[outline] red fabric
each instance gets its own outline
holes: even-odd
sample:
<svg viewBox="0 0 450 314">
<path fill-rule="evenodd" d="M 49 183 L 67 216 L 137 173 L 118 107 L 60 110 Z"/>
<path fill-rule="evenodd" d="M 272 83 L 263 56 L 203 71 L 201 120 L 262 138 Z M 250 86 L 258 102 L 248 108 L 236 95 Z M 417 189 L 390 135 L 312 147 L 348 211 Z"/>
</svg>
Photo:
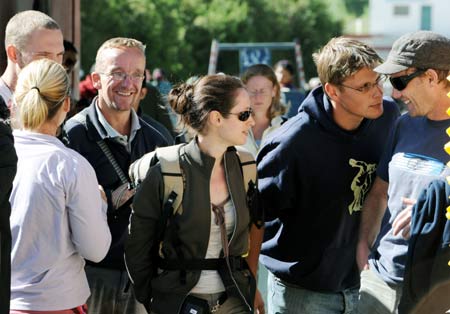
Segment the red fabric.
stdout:
<svg viewBox="0 0 450 314">
<path fill-rule="evenodd" d="M 72 309 L 71 309 L 55 311 L 42 311 L 22 310 L 10 310 L 10 314 L 88 314 L 87 307 L 86 303 L 85 304 Z"/>
<path fill-rule="evenodd" d="M 97 94 L 97 90 L 93 85 L 91 75 L 87 75 L 85 79 L 79 83 L 79 87 L 80 99 L 86 99 L 90 100 L 94 98 Z"/>
</svg>

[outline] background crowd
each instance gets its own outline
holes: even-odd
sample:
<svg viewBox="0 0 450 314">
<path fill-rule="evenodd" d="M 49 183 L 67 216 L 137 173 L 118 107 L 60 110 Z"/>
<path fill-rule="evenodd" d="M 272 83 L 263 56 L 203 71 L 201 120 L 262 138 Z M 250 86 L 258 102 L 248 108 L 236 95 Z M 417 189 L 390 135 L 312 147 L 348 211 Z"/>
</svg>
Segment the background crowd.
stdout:
<svg viewBox="0 0 450 314">
<path fill-rule="evenodd" d="M 401 35 L 384 62 L 373 48 L 357 40 L 343 37 L 333 38 L 312 55 L 320 84 L 304 94 L 293 85 L 294 68 L 287 59 L 273 65 L 256 64 L 245 69 L 240 78 L 226 74 L 204 75 L 172 86 L 163 69 L 147 70 L 146 46 L 136 38 L 114 37 L 104 41 L 97 50 L 93 67 L 80 84 L 80 100 L 71 96 L 70 77 L 79 52 L 70 42 L 64 41 L 60 27 L 52 18 L 38 11 L 21 11 L 10 19 L 4 33 L 8 65 L 0 80 L 0 169 L 0 208 L 1 272 L 0 313 L 131 313 L 271 313 L 443 313 L 449 309 L 450 277 L 450 224 L 444 214 L 450 204 L 446 145 L 449 124 L 450 90 L 450 39 L 428 30 Z M 148 157 L 144 176 L 137 183 L 129 178 L 130 164 Z M 394 89 L 392 95 L 383 95 L 383 85 L 387 78 Z M 407 107 L 407 113 L 400 115 L 396 99 Z"/>
</svg>

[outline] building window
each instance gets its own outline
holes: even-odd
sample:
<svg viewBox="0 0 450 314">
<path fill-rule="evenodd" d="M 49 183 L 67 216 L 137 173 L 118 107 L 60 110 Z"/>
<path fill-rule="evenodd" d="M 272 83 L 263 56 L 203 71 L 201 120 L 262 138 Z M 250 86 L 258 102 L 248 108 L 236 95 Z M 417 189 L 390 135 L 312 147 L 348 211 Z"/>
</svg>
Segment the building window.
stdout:
<svg viewBox="0 0 450 314">
<path fill-rule="evenodd" d="M 409 6 L 405 5 L 397 5 L 393 7 L 394 16 L 408 16 L 409 14 Z"/>
<path fill-rule="evenodd" d="M 432 18 L 431 14 L 432 12 L 431 6 L 422 6 L 421 11 L 421 30 L 431 30 L 431 26 Z"/>
</svg>

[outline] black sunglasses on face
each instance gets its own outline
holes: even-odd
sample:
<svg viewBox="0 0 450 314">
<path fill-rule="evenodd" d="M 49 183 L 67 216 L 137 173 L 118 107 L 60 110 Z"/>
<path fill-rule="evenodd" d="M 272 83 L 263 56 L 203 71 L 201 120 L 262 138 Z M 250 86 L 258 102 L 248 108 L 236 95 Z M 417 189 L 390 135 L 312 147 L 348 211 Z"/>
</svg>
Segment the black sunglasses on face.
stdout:
<svg viewBox="0 0 450 314">
<path fill-rule="evenodd" d="M 416 77 L 424 73 L 426 71 L 424 70 L 416 70 L 418 71 L 412 73 L 408 75 L 401 76 L 393 78 L 394 77 L 390 77 L 390 81 L 393 87 L 399 91 L 401 91 L 405 89 L 410 81 Z"/>
<path fill-rule="evenodd" d="M 237 113 L 232 113 L 230 112 L 227 114 L 236 115 L 239 120 L 243 122 L 247 121 L 250 117 L 253 111 L 250 107 L 248 110 Z"/>
</svg>

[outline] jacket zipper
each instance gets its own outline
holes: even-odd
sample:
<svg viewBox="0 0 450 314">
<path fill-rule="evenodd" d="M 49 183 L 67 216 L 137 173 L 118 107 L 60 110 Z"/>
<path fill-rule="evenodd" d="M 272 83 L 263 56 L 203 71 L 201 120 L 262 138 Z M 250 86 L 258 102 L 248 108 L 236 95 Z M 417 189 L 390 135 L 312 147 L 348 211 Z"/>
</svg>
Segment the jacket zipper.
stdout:
<svg viewBox="0 0 450 314">
<path fill-rule="evenodd" d="M 229 248 L 234 236 L 237 226 L 238 218 L 236 206 L 235 206 L 231 191 L 229 188 L 230 186 L 229 178 L 228 176 L 227 161 L 226 163 L 227 158 L 224 158 L 225 177 L 226 179 L 227 184 L 227 188 L 229 189 L 230 197 L 233 207 L 235 214 L 235 222 L 234 229 L 228 245 Z M 228 255 L 226 258 L 227 267 L 231 278 L 242 299 L 248 308 L 250 312 L 252 308 L 248 303 L 238 285 L 232 273 L 230 264 Z M 226 152 L 225 155 L 226 157 Z"/>
</svg>

